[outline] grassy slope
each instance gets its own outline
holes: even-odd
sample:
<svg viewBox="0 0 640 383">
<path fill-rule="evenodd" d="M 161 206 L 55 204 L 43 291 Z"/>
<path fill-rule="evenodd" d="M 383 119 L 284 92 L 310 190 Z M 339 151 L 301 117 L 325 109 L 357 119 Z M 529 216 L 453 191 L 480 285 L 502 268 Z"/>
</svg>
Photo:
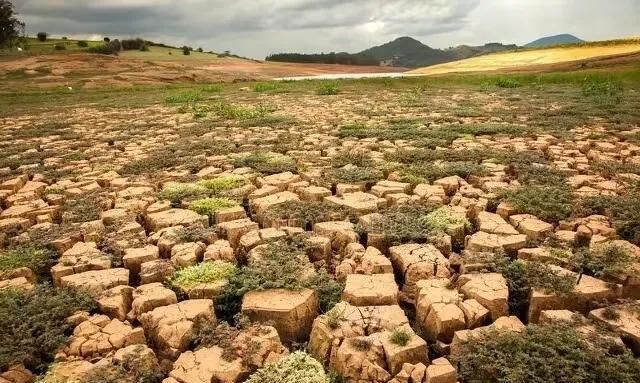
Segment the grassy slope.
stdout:
<svg viewBox="0 0 640 383">
<path fill-rule="evenodd" d="M 545 49 L 537 49 L 487 55 L 459 61 L 422 68 L 409 72 L 410 73 L 428 75 L 458 72 L 476 72 L 509 69 L 528 66 L 560 63 L 606 56 L 621 55 L 640 51 L 640 43 L 638 44 L 624 44 L 605 46 L 575 46 L 557 47 Z"/>
</svg>

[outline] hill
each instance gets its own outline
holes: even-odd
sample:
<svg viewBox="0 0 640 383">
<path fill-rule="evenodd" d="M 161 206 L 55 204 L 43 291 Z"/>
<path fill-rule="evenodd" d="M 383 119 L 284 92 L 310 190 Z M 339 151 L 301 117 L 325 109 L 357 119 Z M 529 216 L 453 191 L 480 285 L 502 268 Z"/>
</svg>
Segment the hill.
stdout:
<svg viewBox="0 0 640 383">
<path fill-rule="evenodd" d="M 617 40 L 606 42 L 590 43 L 582 45 L 576 45 L 505 52 L 486 55 L 453 62 L 430 66 L 414 70 L 408 73 L 427 75 L 450 73 L 498 71 L 514 71 L 542 69 L 552 66 L 564 65 L 568 63 L 574 63 L 587 65 L 596 59 L 622 57 L 635 54 L 640 54 L 640 40 Z"/>
<path fill-rule="evenodd" d="M 516 49 L 516 44 L 504 45 L 500 43 L 490 43 L 480 46 L 462 45 L 445 49 L 438 49 L 432 48 L 415 39 L 405 36 L 381 45 L 370 48 L 354 54 L 344 53 L 301 54 L 293 53 L 278 53 L 267 56 L 266 61 L 306 63 L 344 64 L 359 65 L 378 65 L 411 68 L 415 68 L 464 59 L 490 53 Z"/>
<path fill-rule="evenodd" d="M 525 45 L 526 48 L 539 48 L 552 46 L 559 45 L 581 43 L 585 41 L 573 35 L 569 34 L 558 34 L 560 35 L 549 36 L 538 39 Z"/>
</svg>

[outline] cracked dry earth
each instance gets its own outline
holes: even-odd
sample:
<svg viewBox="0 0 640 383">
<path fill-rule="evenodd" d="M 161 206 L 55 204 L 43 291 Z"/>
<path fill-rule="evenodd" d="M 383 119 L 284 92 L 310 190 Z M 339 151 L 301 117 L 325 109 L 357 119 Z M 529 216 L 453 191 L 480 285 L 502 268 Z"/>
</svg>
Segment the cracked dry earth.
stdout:
<svg viewBox="0 0 640 383">
<path fill-rule="evenodd" d="M 425 382 L 454 383 L 459 380 L 454 359 L 466 342 L 490 329 L 520 332 L 527 323 L 555 322 L 581 315 L 612 328 L 614 338 L 640 353 L 640 318 L 636 315 L 640 288 L 640 235 L 623 229 L 615 213 L 578 208 L 585 198 L 631 198 L 640 179 L 640 131 L 635 92 L 617 108 L 615 118 L 571 87 L 505 89 L 455 85 L 430 86 L 406 80 L 346 82 L 338 95 L 317 95 L 314 85 L 281 84 L 278 92 L 257 93 L 244 84 L 226 85 L 223 92 L 172 104 L 159 99 L 149 105 L 114 108 L 103 104 L 62 106 L 0 119 L 0 256 L 8 257 L 12 249 L 40 245 L 52 251 L 50 270 L 42 275 L 23 259 L 0 268 L 0 289 L 33 290 L 37 284 L 50 282 L 56 290 L 68 287 L 89 293 L 98 304 L 92 312 L 78 312 L 68 319 L 72 330 L 44 378 L 81 381 L 99 366 L 119 365 L 127 358 L 143 359 L 168 383 L 242 382 L 258 369 L 282 359 L 304 342 L 308 353 L 348 382 Z M 323 290 L 276 288 L 243 292 L 237 309 L 262 329 L 240 330 L 231 343 L 253 345 L 250 357 L 235 355 L 229 341 L 206 347 L 198 344 L 198 325 L 224 322 L 217 306 L 228 284 L 228 275 L 217 279 L 199 274 L 187 282 L 176 278 L 178 272 L 210 263 L 245 268 L 264 258 L 269 243 L 302 238 L 306 245 L 305 273 L 312 275 L 323 270 L 344 289 L 334 308 L 322 307 Z M 498 265 L 497 256 L 506 262 L 555 263 L 548 271 L 580 280 L 568 295 L 531 285 L 525 310 L 514 311 L 509 284 Z M 623 267 L 596 274 L 576 269 L 567 256 L 578 248 L 596 249 L 611 246 L 624 249 L 630 259 Z M 35 374 L 23 365 L 13 365 L 0 376 L 0 382 L 31 382 Z M 604 314 L 604 303 L 621 314 L 616 320 Z M 398 330 L 407 335 L 408 342 L 392 341 Z"/>
</svg>

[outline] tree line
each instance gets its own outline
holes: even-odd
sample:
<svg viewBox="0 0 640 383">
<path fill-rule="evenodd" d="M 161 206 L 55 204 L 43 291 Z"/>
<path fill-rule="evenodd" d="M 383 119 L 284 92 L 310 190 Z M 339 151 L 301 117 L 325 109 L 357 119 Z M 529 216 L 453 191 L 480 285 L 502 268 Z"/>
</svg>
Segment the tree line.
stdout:
<svg viewBox="0 0 640 383">
<path fill-rule="evenodd" d="M 280 62 L 303 63 L 330 64 L 356 65 L 373 66 L 377 66 L 380 64 L 379 60 L 373 57 L 361 54 L 339 53 L 332 52 L 330 53 L 311 54 L 289 53 L 282 53 L 272 54 L 266 57 L 266 61 Z"/>
</svg>

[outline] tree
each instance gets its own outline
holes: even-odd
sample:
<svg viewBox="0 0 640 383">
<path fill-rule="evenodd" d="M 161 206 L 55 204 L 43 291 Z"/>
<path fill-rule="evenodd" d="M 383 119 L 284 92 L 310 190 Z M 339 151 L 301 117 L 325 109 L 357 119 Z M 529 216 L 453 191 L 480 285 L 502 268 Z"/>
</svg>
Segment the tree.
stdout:
<svg viewBox="0 0 640 383">
<path fill-rule="evenodd" d="M 37 35 L 37 39 L 41 42 L 45 42 L 47 40 L 48 34 L 45 32 L 38 32 Z"/>
<path fill-rule="evenodd" d="M 0 46 L 12 46 L 18 38 L 23 34 L 25 25 L 16 18 L 16 13 L 13 4 L 7 0 L 0 0 Z"/>
<path fill-rule="evenodd" d="M 191 51 L 190 47 L 187 46 L 183 46 L 182 49 L 184 55 L 190 55 Z"/>
</svg>

